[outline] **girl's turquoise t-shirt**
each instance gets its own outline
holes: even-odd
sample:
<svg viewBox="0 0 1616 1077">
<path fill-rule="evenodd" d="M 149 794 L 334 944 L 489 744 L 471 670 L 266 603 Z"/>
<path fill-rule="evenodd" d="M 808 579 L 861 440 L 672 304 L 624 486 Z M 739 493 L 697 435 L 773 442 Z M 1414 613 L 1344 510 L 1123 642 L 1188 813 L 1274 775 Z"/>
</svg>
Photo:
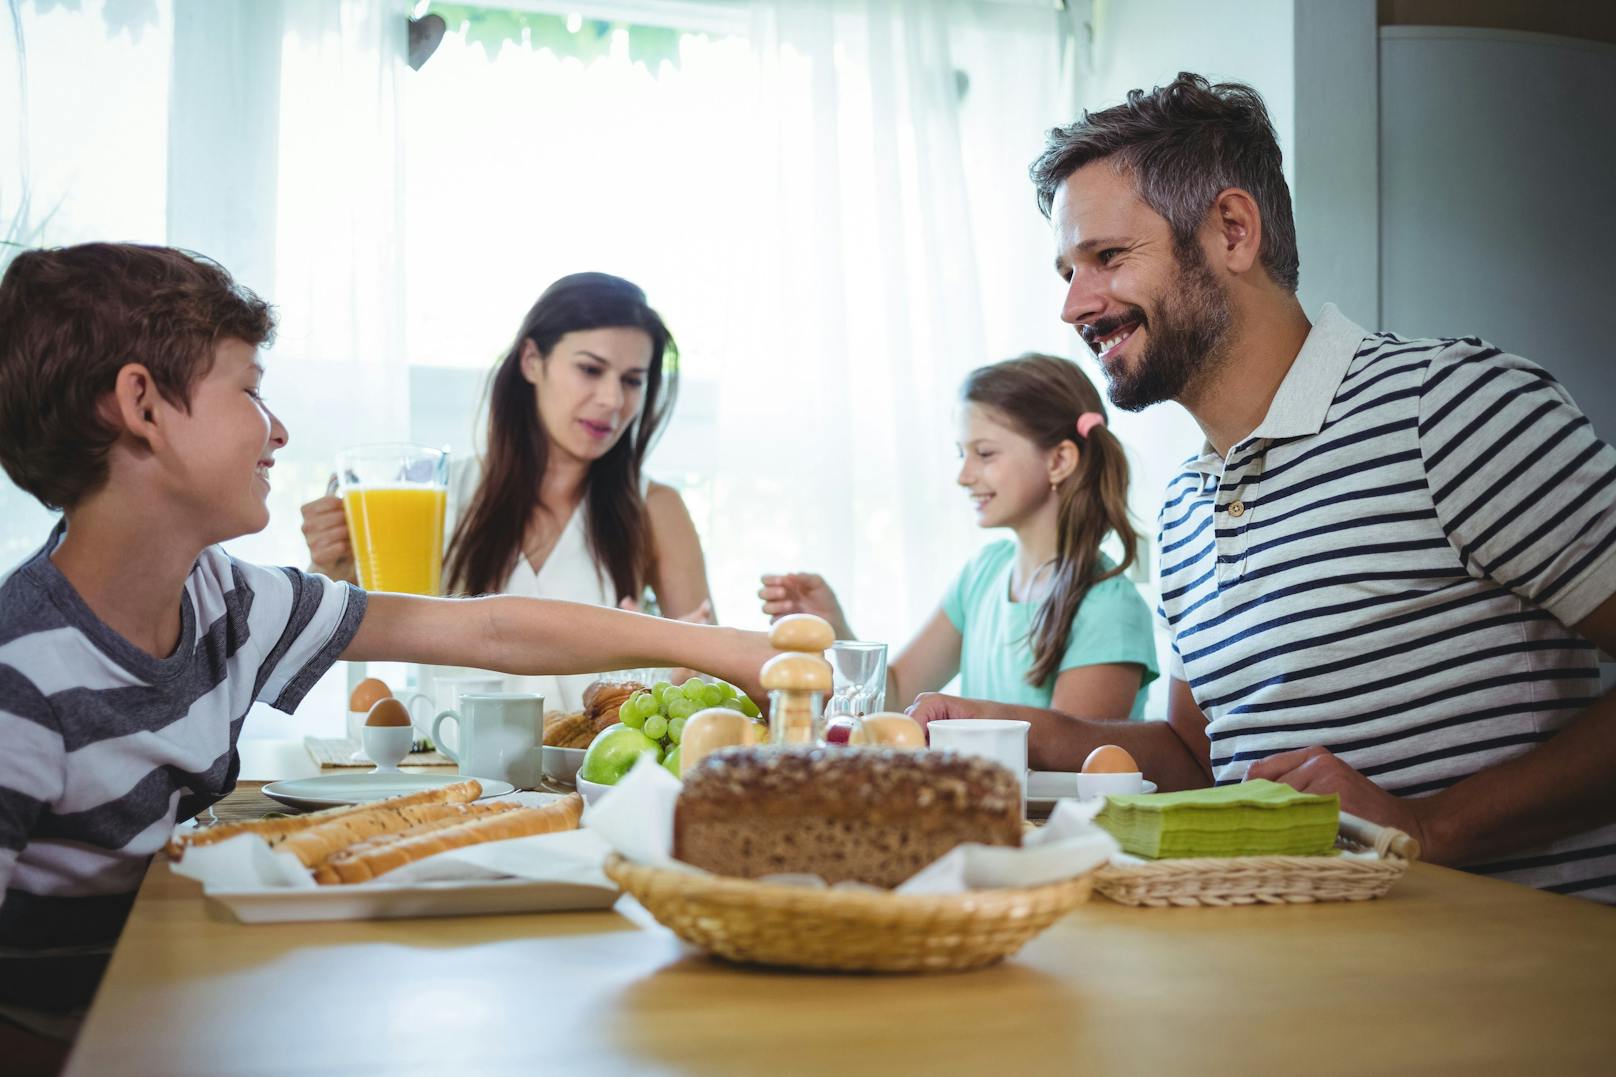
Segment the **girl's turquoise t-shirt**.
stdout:
<svg viewBox="0 0 1616 1077">
<path fill-rule="evenodd" d="M 960 671 L 962 696 L 1046 708 L 1051 704 L 1054 678 L 1035 688 L 1024 679 L 1034 664 L 1029 633 L 1039 606 L 1010 600 L 1010 580 L 1017 550 L 1013 540 L 1004 540 L 987 546 L 965 566 L 944 600 L 943 611 L 963 637 Z M 1151 612 L 1130 580 L 1118 574 L 1091 587 L 1075 614 L 1058 671 L 1095 664 L 1134 663 L 1145 668 L 1130 718 L 1142 719 L 1149 684 L 1159 676 Z M 1114 563 L 1101 558 L 1106 570 Z"/>
</svg>

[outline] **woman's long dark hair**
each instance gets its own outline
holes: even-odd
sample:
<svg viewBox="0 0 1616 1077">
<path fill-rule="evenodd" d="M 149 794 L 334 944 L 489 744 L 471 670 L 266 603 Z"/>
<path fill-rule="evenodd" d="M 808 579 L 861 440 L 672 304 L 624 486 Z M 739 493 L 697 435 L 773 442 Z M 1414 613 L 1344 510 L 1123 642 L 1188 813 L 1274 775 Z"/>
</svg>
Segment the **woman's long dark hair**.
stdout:
<svg viewBox="0 0 1616 1077">
<path fill-rule="evenodd" d="M 653 347 L 640 414 L 609 451 L 589 466 L 584 496 L 588 544 L 595 561 L 606 569 L 619 598 L 639 598 L 652 566 L 652 543 L 649 519 L 641 488 L 641 467 L 673 406 L 677 387 L 677 347 L 663 322 L 636 284 L 605 273 L 577 273 L 560 279 L 547 288 L 524 318 L 514 342 L 490 376 L 487 443 L 479 485 L 456 525 L 445 560 L 448 592 L 475 596 L 501 589 L 521 554 L 525 529 L 536 507 L 550 447 L 535 404 L 534 386 L 523 377 L 520 361 L 524 343 L 531 340 L 541 356 L 548 356 L 561 337 L 570 332 L 604 328 L 638 328 L 648 333 Z"/>
<path fill-rule="evenodd" d="M 1056 357 L 1031 353 L 972 371 L 961 389 L 962 400 L 993 409 L 1012 427 L 1043 449 L 1052 449 L 1069 439 L 1079 448 L 1079 466 L 1060 484 L 1056 556 L 1052 585 L 1029 630 L 1034 662 L 1026 681 L 1040 687 L 1057 672 L 1068 642 L 1071 623 L 1091 586 L 1125 571 L 1136 560 L 1139 537 L 1127 509 L 1129 467 L 1123 447 L 1105 425 L 1094 425 L 1085 438 L 1077 431 L 1077 420 L 1084 412 L 1106 413 L 1099 393 L 1075 363 Z M 1122 545 L 1122 560 L 1108 570 L 1101 570 L 1100 545 L 1108 533 L 1115 532 Z"/>
</svg>

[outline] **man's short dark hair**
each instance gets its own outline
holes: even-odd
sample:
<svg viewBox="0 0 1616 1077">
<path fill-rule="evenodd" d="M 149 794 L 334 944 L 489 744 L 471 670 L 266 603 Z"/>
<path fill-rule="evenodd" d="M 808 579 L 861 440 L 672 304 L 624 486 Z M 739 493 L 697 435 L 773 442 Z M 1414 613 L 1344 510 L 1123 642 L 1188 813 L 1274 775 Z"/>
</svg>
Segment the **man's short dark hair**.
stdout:
<svg viewBox="0 0 1616 1077">
<path fill-rule="evenodd" d="M 228 338 L 258 346 L 272 340 L 275 320 L 269 306 L 210 259 L 168 247 L 94 243 L 71 247 L 25 251 L 16 257 L 0 282 L 0 463 L 15 483 L 51 508 L 70 508 L 107 480 L 106 456 L 121 430 L 102 405 L 121 367 L 132 362 L 146 366 L 163 398 L 188 409 L 193 386 L 210 371 L 217 345 Z"/>
<path fill-rule="evenodd" d="M 1057 188 L 1074 172 L 1091 162 L 1114 158 L 1117 166 L 1131 174 L 1142 199 L 1168 222 L 1180 253 L 1191 244 L 1220 191 L 1237 187 L 1251 194 L 1262 218 L 1261 262 L 1274 281 L 1293 293 L 1298 286 L 1299 262 L 1291 201 L 1274 128 L 1260 95 L 1252 87 L 1234 82 L 1211 84 L 1201 75 L 1184 72 L 1166 86 L 1128 92 L 1125 103 L 1097 112 L 1085 112 L 1081 121 L 1049 131 L 1044 151 L 1030 167 L 1040 209 L 1048 217 Z"/>
</svg>

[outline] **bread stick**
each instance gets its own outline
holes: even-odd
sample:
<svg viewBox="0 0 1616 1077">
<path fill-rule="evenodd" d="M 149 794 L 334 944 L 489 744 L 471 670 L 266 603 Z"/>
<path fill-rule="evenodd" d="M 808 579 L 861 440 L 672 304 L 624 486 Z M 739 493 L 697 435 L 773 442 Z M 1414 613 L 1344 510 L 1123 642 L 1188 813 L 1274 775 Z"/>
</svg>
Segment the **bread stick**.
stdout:
<svg viewBox="0 0 1616 1077">
<path fill-rule="evenodd" d="M 483 843 L 573 829 L 577 827 L 582 814 L 583 802 L 579 794 L 574 793 L 541 808 L 526 808 L 495 814 L 383 844 L 378 848 L 333 856 L 326 866 L 332 870 L 317 875 L 317 882 L 329 882 L 332 873 L 341 884 L 366 881 L 415 861 L 450 850 Z"/>
<path fill-rule="evenodd" d="M 415 824 L 403 830 L 383 834 L 336 850 L 332 855 L 314 867 L 316 881 L 322 884 L 336 883 L 340 880 L 331 864 L 331 858 L 371 853 L 392 843 L 425 833 L 459 825 L 472 819 L 521 809 L 521 805 L 512 801 L 493 801 L 471 804 L 453 805 L 451 813 Z"/>
<path fill-rule="evenodd" d="M 350 816 L 369 811 L 398 809 L 417 805 L 470 803 L 482 795 L 482 787 L 474 778 L 461 782 L 398 796 L 375 802 L 333 808 L 298 816 L 217 824 L 175 837 L 164 848 L 171 858 L 178 859 L 188 846 L 212 844 L 245 833 L 259 834 L 272 847 L 280 845 L 295 834 Z"/>
<path fill-rule="evenodd" d="M 276 846 L 278 850 L 293 853 L 305 867 L 312 868 L 349 846 L 393 832 L 401 831 L 418 824 L 457 815 L 464 809 L 458 804 L 420 804 L 394 808 L 374 808 L 338 818 L 295 833 Z"/>
</svg>

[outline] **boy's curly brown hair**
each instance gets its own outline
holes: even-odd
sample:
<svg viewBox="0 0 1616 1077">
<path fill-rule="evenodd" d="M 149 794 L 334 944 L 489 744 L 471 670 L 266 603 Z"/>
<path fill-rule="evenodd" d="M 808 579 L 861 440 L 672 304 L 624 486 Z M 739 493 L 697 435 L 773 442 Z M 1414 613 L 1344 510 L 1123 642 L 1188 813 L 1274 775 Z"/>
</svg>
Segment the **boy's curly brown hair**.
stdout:
<svg viewBox="0 0 1616 1077">
<path fill-rule="evenodd" d="M 49 507 L 68 510 L 107 480 L 106 455 L 122 431 L 105 401 L 121 368 L 133 362 L 146 366 L 164 399 L 188 409 L 192 387 L 210 371 L 218 344 L 232 338 L 257 346 L 272 341 L 275 316 L 266 302 L 234 281 L 224 268 L 205 257 L 173 248 L 127 244 L 93 243 L 22 252 L 0 280 L 0 464 L 14 482 Z"/>
</svg>

